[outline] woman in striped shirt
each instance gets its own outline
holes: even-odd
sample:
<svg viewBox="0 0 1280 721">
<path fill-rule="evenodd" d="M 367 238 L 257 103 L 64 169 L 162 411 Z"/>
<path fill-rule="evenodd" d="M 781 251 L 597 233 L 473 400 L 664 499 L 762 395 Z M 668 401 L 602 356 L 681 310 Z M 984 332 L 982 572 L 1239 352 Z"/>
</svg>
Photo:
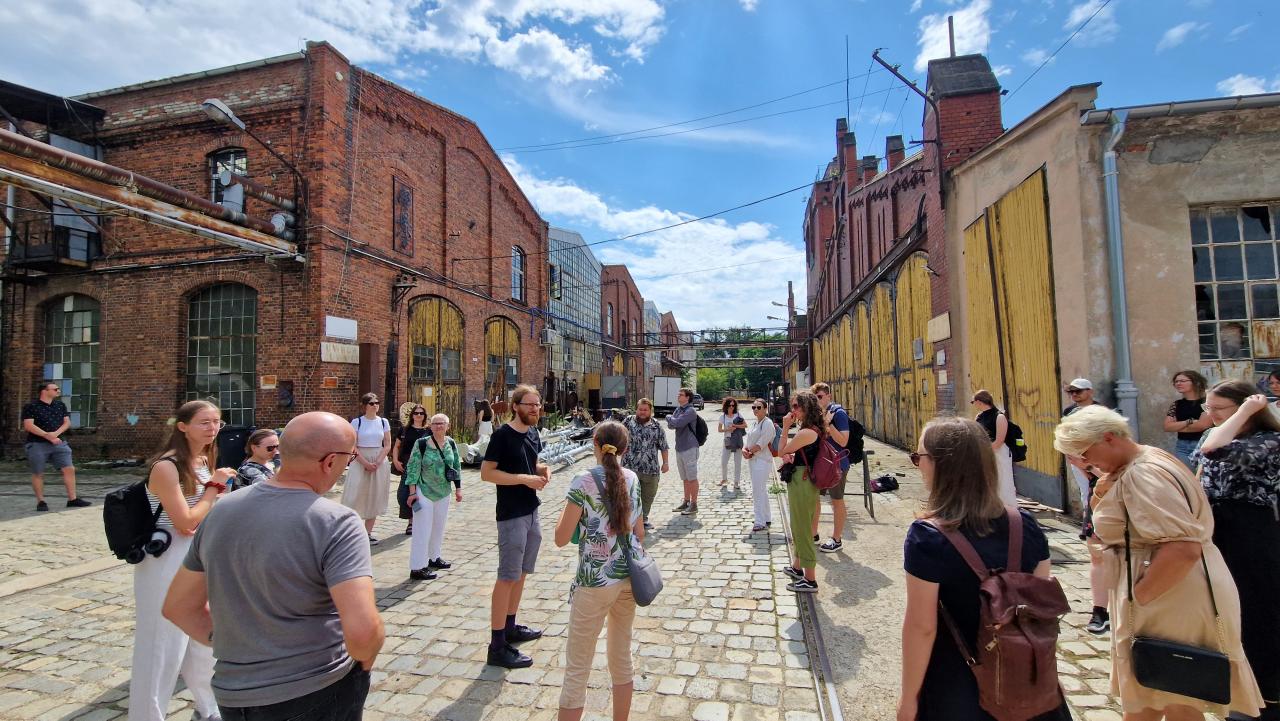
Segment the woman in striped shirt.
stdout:
<svg viewBox="0 0 1280 721">
<path fill-rule="evenodd" d="M 167 546 L 134 566 L 134 587 L 136 618 L 132 673 L 130 683 L 129 721 L 163 721 L 180 672 L 194 697 L 197 719 L 218 719 L 220 715 L 211 688 L 214 661 L 210 647 L 190 641 L 183 631 L 162 617 L 161 610 L 167 590 L 189 548 L 192 536 L 236 471 L 227 467 L 213 470 L 216 460 L 216 439 L 222 424 L 218 407 L 206 401 L 191 401 L 179 408 L 166 444 L 149 462 L 148 495 L 153 513 L 158 512 L 157 537 L 169 537 Z"/>
</svg>

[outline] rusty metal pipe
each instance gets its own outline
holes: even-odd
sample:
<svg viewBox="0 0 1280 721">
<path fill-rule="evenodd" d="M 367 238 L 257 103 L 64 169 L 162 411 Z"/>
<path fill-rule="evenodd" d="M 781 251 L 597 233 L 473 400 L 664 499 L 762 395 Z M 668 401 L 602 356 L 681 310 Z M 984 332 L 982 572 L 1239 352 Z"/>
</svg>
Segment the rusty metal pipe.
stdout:
<svg viewBox="0 0 1280 721">
<path fill-rule="evenodd" d="M 292 200 L 281 196 L 265 186 L 250 179 L 223 169 L 219 175 L 220 182 L 225 186 L 236 184 L 241 185 L 245 190 L 246 195 L 262 200 L 272 205 L 292 213 L 297 210 L 297 204 Z"/>
<path fill-rule="evenodd" d="M 91 179 L 134 190 L 141 195 L 175 205 L 268 234 L 279 236 L 271 223 L 224 207 L 211 201 L 139 174 L 86 157 L 0 129 L 0 149 Z"/>
</svg>

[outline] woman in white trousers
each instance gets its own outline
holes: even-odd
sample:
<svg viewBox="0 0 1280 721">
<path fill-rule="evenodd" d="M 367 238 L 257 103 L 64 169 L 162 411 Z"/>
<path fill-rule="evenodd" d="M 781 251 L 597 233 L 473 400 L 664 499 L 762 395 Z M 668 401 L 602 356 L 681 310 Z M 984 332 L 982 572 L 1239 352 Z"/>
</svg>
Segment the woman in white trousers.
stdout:
<svg viewBox="0 0 1280 721">
<path fill-rule="evenodd" d="M 769 503 L 768 482 L 773 473 L 773 456 L 770 450 L 770 445 L 775 437 L 775 427 L 767 413 L 767 404 L 761 399 L 756 399 L 752 404 L 751 408 L 756 418 L 756 423 L 748 432 L 744 440 L 743 456 L 748 459 L 748 468 L 751 480 L 754 517 L 753 533 L 764 530 L 771 524 L 771 511 Z"/>
<path fill-rule="evenodd" d="M 408 505 L 413 509 L 414 534 L 411 539 L 410 556 L 410 578 L 414 580 L 430 580 L 437 577 L 436 571 L 449 569 L 452 565 L 442 558 L 442 547 L 451 494 L 455 502 L 461 502 L 460 477 L 461 462 L 457 444 L 447 435 L 450 425 L 449 417 L 444 414 L 436 414 L 430 420 L 430 433 L 416 442 L 407 465 L 404 480 L 409 489 Z"/>
<path fill-rule="evenodd" d="M 214 663 L 211 647 L 191 641 L 183 631 L 163 617 L 161 611 L 168 588 L 188 550 L 193 534 L 237 470 L 229 468 L 212 469 L 216 461 L 216 437 L 222 425 L 219 408 L 205 401 L 191 401 L 180 407 L 168 442 L 161 452 L 151 459 L 147 492 L 153 513 L 159 509 L 156 539 L 168 538 L 168 545 L 158 554 L 148 554 L 134 567 L 135 629 L 128 721 L 164 721 L 179 674 L 193 694 L 197 719 L 221 718 L 211 687 Z"/>
<path fill-rule="evenodd" d="M 734 463 L 734 492 L 740 491 L 741 469 L 743 456 L 740 452 L 742 447 L 740 443 L 735 446 L 735 433 L 746 429 L 746 423 L 738 413 L 738 404 L 735 398 L 730 397 L 724 399 L 722 403 L 722 414 L 718 423 L 718 429 L 723 435 L 724 439 L 721 458 L 721 477 L 720 486 L 724 487 L 728 481 L 728 464 L 731 457 Z"/>
</svg>

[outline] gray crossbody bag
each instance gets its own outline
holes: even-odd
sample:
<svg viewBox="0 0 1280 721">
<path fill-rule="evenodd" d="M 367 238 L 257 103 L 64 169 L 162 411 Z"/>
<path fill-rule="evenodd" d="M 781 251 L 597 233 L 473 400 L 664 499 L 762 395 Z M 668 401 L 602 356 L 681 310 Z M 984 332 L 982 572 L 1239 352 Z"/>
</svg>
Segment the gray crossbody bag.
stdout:
<svg viewBox="0 0 1280 721">
<path fill-rule="evenodd" d="M 660 570 L 652 556 L 648 554 L 642 546 L 637 549 L 631 542 L 634 535 L 631 528 L 626 528 L 623 553 L 628 565 L 628 571 L 631 582 L 633 596 L 637 605 L 643 607 L 649 606 L 663 589 L 663 582 Z M 598 467 L 591 469 L 591 474 L 599 491 L 601 500 L 608 514 L 609 507 L 603 479 L 603 470 Z"/>
</svg>

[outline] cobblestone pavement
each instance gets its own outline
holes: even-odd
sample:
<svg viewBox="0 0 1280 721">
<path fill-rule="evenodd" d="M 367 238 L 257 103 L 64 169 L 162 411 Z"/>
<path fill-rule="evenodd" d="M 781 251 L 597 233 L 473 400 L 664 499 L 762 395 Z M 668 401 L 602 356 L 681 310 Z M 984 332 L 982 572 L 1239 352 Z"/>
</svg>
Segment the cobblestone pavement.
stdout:
<svg viewBox="0 0 1280 721">
<path fill-rule="evenodd" d="M 646 541 L 663 569 L 667 588 L 654 605 L 639 611 L 635 624 L 636 674 L 635 719 L 695 719 L 699 721 L 817 721 L 817 702 L 796 601 L 776 570 L 787 562 L 782 532 L 751 534 L 749 482 L 741 493 L 719 490 L 719 439 L 714 436 L 702 451 L 703 493 L 697 517 L 670 516 L 681 495 L 675 471 L 664 476 L 653 515 L 658 528 Z M 366 720 L 408 719 L 545 721 L 554 717 L 561 682 L 569 582 L 577 560 L 573 549 L 556 549 L 550 539 L 572 471 L 587 466 L 587 460 L 555 473 L 540 513 L 545 539 L 538 570 L 526 587 L 520 621 L 546 629 L 546 637 L 523 647 L 536 660 L 533 668 L 509 671 L 484 666 L 490 593 L 496 564 L 493 487 L 480 481 L 475 470 L 464 470 L 464 502 L 452 509 L 444 551 L 455 567 L 433 582 L 408 582 L 408 540 L 393 510 L 379 521 L 376 532 L 384 541 L 374 549 L 375 585 L 389 636 L 376 665 Z M 132 573 L 107 555 L 99 504 L 105 490 L 137 477 L 120 471 L 83 478 L 82 494 L 96 503 L 91 509 L 63 509 L 57 486 L 49 496 L 53 512 L 37 514 L 21 466 L 6 463 L 0 470 L 0 719 L 107 721 L 125 716 L 133 627 Z M 608 719 L 608 692 L 602 643 L 587 700 L 587 719 Z M 170 719 L 190 719 L 190 693 L 181 690 L 170 705 Z"/>
</svg>

